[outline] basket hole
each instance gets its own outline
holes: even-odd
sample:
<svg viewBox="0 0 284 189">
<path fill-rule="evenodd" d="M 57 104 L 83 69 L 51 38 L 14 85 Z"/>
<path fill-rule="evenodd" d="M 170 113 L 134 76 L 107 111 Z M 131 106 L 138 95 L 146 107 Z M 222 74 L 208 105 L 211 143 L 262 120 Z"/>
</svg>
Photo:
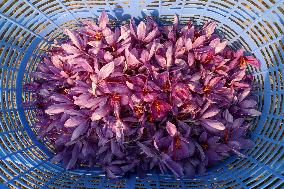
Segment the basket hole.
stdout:
<svg viewBox="0 0 284 189">
<path fill-rule="evenodd" d="M 5 173 L 8 171 L 3 168 L 1 168 L 0 171 L 1 175 L 0 179 L 4 180 L 2 177 L 4 176 L 5 180 L 8 180 L 12 179 L 12 178 L 9 174 Z M 0 165 L 4 166 L 1 164 L 3 163 L 0 159 Z"/>
<path fill-rule="evenodd" d="M 18 144 L 14 138 L 14 134 L 15 136 L 14 132 L 13 134 L 9 133 L 8 135 L 10 140 L 13 144 L 13 146 L 16 146 L 14 147 L 18 149 L 16 150 L 21 150 L 22 149 L 20 145 L 19 146 L 19 142 Z"/>
<path fill-rule="evenodd" d="M 0 160 L 0 164 L 4 169 L 4 173 L 6 170 L 7 174 L 7 176 L 9 176 L 11 180 L 12 178 L 8 175 L 9 173 L 10 174 L 14 176 L 18 176 L 18 173 L 9 166 L 7 165 L 9 165 L 6 161 L 2 160 Z"/>
<path fill-rule="evenodd" d="M 36 176 L 40 178 L 42 180 L 46 182 L 49 181 L 45 178 L 51 179 L 52 177 L 46 173 L 43 172 L 38 169 L 34 169 L 34 172 L 31 173 L 35 175 L 33 176 Z"/>
<path fill-rule="evenodd" d="M 262 49 L 260 51 L 262 55 L 263 59 L 264 57 L 265 62 L 263 63 L 265 63 L 267 68 L 269 68 L 271 66 L 268 60 L 267 55 L 268 53 L 266 48 Z"/>
<path fill-rule="evenodd" d="M 16 181 L 15 179 L 14 183 L 15 185 L 22 189 L 29 189 L 25 184 L 19 181 Z M 20 180 L 22 180 L 21 177 Z"/>
<path fill-rule="evenodd" d="M 16 152 L 17 151 L 11 143 L 7 136 L 6 135 L 2 135 L 2 137 L 1 137 L 5 144 L 6 146 L 7 144 L 7 148 L 8 147 L 10 151 Z"/>
<path fill-rule="evenodd" d="M 7 13 L 10 9 L 11 7 L 13 11 L 14 9 L 13 5 L 14 6 L 17 2 L 18 1 L 11 1 L 13 2 L 8 2 L 9 4 L 3 11 L 3 13 Z M 11 18 L 11 15 L 10 16 Z"/>
<path fill-rule="evenodd" d="M 283 188 L 284 186 L 284 181 L 282 185 L 283 187 L 282 188 L 280 182 L 281 183 L 282 182 L 281 179 L 277 178 L 275 179 L 269 183 L 267 183 L 269 184 L 265 186 L 268 188 L 272 188 L 279 189 Z M 279 187 L 277 187 L 278 184 Z M 280 187 L 279 185 L 280 184 Z"/>
<path fill-rule="evenodd" d="M 9 159 L 6 158 L 6 160 L 13 169 L 17 171 L 17 172 L 21 174 L 24 173 L 23 170 L 22 170 L 17 166 L 13 163 L 15 162 L 13 162 Z"/>
<path fill-rule="evenodd" d="M 252 185 L 260 179 L 264 177 L 264 175 L 262 174 L 260 175 L 255 178 L 251 176 L 250 176 L 243 180 L 243 182 L 248 183 L 245 185 L 250 186 Z"/>
<path fill-rule="evenodd" d="M 9 131 L 10 129 L 6 123 L 6 120 L 5 120 L 3 112 L 0 112 L 1 121 L 1 125 L 4 130 L 5 131 Z"/>
<path fill-rule="evenodd" d="M 44 184 L 44 183 L 37 180 L 39 179 L 37 175 L 36 177 L 35 174 L 31 174 L 34 172 L 29 172 L 29 175 L 25 175 L 25 176 L 28 180 L 28 183 L 30 183 L 29 185 L 37 188 L 41 188 L 37 185 L 43 186 Z M 45 182 L 48 180 L 42 180 Z"/>
</svg>

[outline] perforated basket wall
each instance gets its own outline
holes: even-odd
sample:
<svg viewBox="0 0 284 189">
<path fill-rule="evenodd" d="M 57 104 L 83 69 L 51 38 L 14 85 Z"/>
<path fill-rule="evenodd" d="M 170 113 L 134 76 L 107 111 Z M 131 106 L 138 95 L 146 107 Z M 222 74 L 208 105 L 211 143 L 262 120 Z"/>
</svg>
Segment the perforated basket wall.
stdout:
<svg viewBox="0 0 284 189">
<path fill-rule="evenodd" d="M 284 90 L 284 0 L 278 0 L 138 0 L 17 0 L 0 0 L 0 60 L 1 64 L 0 75 L 1 81 L 0 92 L 0 125 L 0 188 L 132 188 L 142 189 L 155 188 L 280 188 L 284 188 Z M 256 144 L 254 148 L 244 152 L 249 158 L 243 159 L 232 157 L 220 165 L 213 168 L 205 175 L 192 179 L 176 180 L 171 176 L 153 175 L 149 174 L 146 179 L 139 179 L 134 176 L 117 180 L 108 180 L 100 170 L 89 170 L 85 169 L 68 171 L 58 165 L 50 163 L 51 152 L 48 146 L 38 141 L 32 129 L 33 121 L 33 109 L 26 109 L 22 107 L 23 102 L 31 100 L 29 94 L 22 90 L 22 85 L 30 80 L 29 74 L 35 67 L 41 56 L 50 46 L 57 37 L 62 35 L 62 27 L 74 28 L 82 19 L 96 17 L 101 10 L 106 10 L 111 15 L 120 19 L 124 19 L 130 15 L 134 17 L 153 14 L 167 20 L 171 20 L 176 12 L 184 22 L 191 18 L 201 22 L 212 20 L 218 21 L 218 27 L 229 41 L 237 41 L 234 45 L 241 45 L 247 50 L 252 52 L 261 62 L 261 69 L 251 69 L 260 88 L 256 93 L 259 99 L 262 116 L 255 121 L 255 128 L 252 137 Z"/>
</svg>

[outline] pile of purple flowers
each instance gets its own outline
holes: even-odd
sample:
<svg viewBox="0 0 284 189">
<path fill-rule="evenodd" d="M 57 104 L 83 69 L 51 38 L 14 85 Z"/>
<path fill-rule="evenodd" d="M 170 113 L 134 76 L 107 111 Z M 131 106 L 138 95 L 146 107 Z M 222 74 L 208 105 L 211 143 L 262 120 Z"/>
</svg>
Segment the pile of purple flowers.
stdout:
<svg viewBox="0 0 284 189">
<path fill-rule="evenodd" d="M 70 169 L 85 165 L 91 166 L 99 165 L 111 177 L 135 171 L 142 175 L 153 169 L 157 168 L 163 173 L 170 171 L 177 177 L 185 176 L 192 176 L 205 172 L 207 167 L 213 165 L 232 154 L 243 155 L 240 150 L 252 147 L 252 142 L 245 137 L 250 126 L 249 119 L 255 116 L 259 116 L 260 112 L 256 110 L 257 102 L 251 94 L 253 86 L 253 76 L 245 72 L 248 64 L 260 67 L 259 61 L 251 56 L 244 56 L 244 50 L 233 51 L 215 32 L 216 23 L 210 22 L 202 26 L 195 26 L 191 22 L 182 26 L 177 23 L 179 18 L 175 17 L 173 25 L 167 26 L 160 26 L 150 17 L 136 26 L 133 21 L 116 28 L 110 26 L 107 14 L 103 12 L 100 16 L 97 24 L 89 21 L 84 21 L 84 26 L 75 31 L 65 30 L 69 39 L 53 47 L 39 65 L 34 73 L 35 80 L 26 86 L 26 90 L 33 92 L 36 99 L 35 103 L 38 108 L 36 128 L 40 137 L 45 138 L 53 145 L 57 154 L 52 158 L 53 162 L 62 162 Z"/>
</svg>

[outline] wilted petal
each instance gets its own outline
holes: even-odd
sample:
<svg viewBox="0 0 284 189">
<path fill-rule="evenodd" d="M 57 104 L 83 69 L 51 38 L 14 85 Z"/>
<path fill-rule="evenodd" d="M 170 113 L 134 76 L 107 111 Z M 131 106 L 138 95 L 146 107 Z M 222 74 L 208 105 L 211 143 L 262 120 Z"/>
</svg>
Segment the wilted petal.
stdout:
<svg viewBox="0 0 284 189">
<path fill-rule="evenodd" d="M 69 162 L 66 168 L 68 170 L 69 170 L 75 167 L 75 165 L 77 161 L 79 155 L 82 148 L 82 144 L 83 143 L 79 142 L 75 144 L 74 147 L 72 151 L 72 157 Z"/>
<path fill-rule="evenodd" d="M 165 68 L 167 65 L 166 59 L 162 56 L 159 55 L 155 55 L 156 60 L 159 64 L 161 67 Z"/>
<path fill-rule="evenodd" d="M 154 30 L 151 31 L 143 41 L 147 43 L 150 43 L 155 37 L 159 35 L 159 31 L 158 27 L 155 27 Z"/>
<path fill-rule="evenodd" d="M 45 113 L 50 114 L 48 115 L 52 115 L 62 113 L 66 110 L 72 107 L 70 104 L 67 104 L 63 103 L 61 104 L 55 104 L 48 107 L 45 111 Z"/>
<path fill-rule="evenodd" d="M 86 70 L 86 71 L 91 72 L 93 72 L 93 69 L 90 65 L 86 59 L 81 58 L 77 58 L 76 61 L 76 63 Z"/>
<path fill-rule="evenodd" d="M 87 120 L 87 119 L 77 116 L 73 116 L 71 117 L 65 122 L 64 126 L 67 127 L 75 127 L 86 122 Z"/>
<path fill-rule="evenodd" d="M 231 83 L 235 86 L 234 87 L 242 89 L 247 88 L 251 87 L 250 86 L 249 84 L 241 82 L 233 82 Z"/>
<path fill-rule="evenodd" d="M 261 114 L 262 113 L 254 109 L 242 109 L 242 112 L 246 114 L 246 115 L 255 116 L 260 116 Z"/>
<path fill-rule="evenodd" d="M 124 156 L 124 154 L 121 150 L 121 148 L 118 144 L 113 138 L 111 141 L 111 150 L 113 154 L 119 158 L 123 158 Z"/>
<path fill-rule="evenodd" d="M 232 75 L 232 80 L 235 81 L 241 81 L 244 77 L 246 74 L 246 70 L 244 69 L 242 70 L 240 70 Z"/>
<path fill-rule="evenodd" d="M 72 42 L 77 48 L 82 49 L 81 43 L 79 39 L 74 32 L 69 30 L 70 29 L 64 29 L 65 33 L 68 35 Z"/>
<path fill-rule="evenodd" d="M 53 64 L 56 68 L 62 69 L 63 65 L 63 64 L 59 57 L 57 56 L 53 56 L 52 55 L 51 60 Z M 52 68 L 50 65 L 49 69 Z"/>
<path fill-rule="evenodd" d="M 81 51 L 77 48 L 69 44 L 66 43 L 61 45 L 62 49 L 66 51 L 66 53 L 71 54 L 79 54 L 80 52 Z"/>
<path fill-rule="evenodd" d="M 192 48 L 196 48 L 200 46 L 205 42 L 206 38 L 206 36 L 204 35 L 199 37 L 193 42 L 192 47 Z"/>
<path fill-rule="evenodd" d="M 201 116 L 201 118 L 206 119 L 214 116 L 218 114 L 220 110 L 216 108 L 212 108 L 208 110 Z"/>
<path fill-rule="evenodd" d="M 113 60 L 113 58 L 112 54 L 108 51 L 106 51 L 104 55 L 104 60 L 105 58 L 106 62 L 109 62 Z"/>
<path fill-rule="evenodd" d="M 149 54 L 148 60 L 146 61 L 148 61 L 152 58 L 155 53 L 157 45 L 157 44 L 154 40 L 153 42 L 150 49 Z"/>
<path fill-rule="evenodd" d="M 100 16 L 98 20 L 100 29 L 102 30 L 102 29 L 106 28 L 107 25 L 109 21 L 107 13 L 104 11 L 100 14 Z"/>
<path fill-rule="evenodd" d="M 220 122 L 216 120 L 206 119 L 202 119 L 204 120 L 201 120 L 202 125 L 206 127 L 207 129 L 208 127 L 218 130 L 224 130 L 225 128 L 225 126 Z"/>
<path fill-rule="evenodd" d="M 98 108 L 93 112 L 92 117 L 91 116 L 92 121 L 100 120 L 101 119 L 108 114 L 110 110 L 109 106 L 105 105 L 103 106 Z"/>
<path fill-rule="evenodd" d="M 240 95 L 238 98 L 239 103 L 240 102 L 244 100 L 250 93 L 250 89 L 245 89 Z"/>
<path fill-rule="evenodd" d="M 230 123 L 233 123 L 234 119 L 233 121 L 233 116 L 232 115 L 228 110 L 227 108 L 223 113 L 223 116 L 226 120 L 227 121 Z"/>
<path fill-rule="evenodd" d="M 136 144 L 137 142 L 137 144 L 145 154 L 149 157 L 154 157 L 155 155 L 150 148 L 143 144 L 137 141 Z"/>
<path fill-rule="evenodd" d="M 167 64 L 167 68 L 171 67 L 172 63 L 172 58 L 173 52 L 172 45 L 170 45 L 167 50 L 166 52 Z"/>
<path fill-rule="evenodd" d="M 79 106 L 81 107 L 85 107 L 86 104 L 88 104 L 89 99 L 90 101 L 91 95 L 87 93 L 85 94 L 83 94 L 77 97 L 75 96 L 73 97 L 74 101 L 74 104 Z"/>
<path fill-rule="evenodd" d="M 207 23 L 205 28 L 204 29 L 206 37 L 209 38 L 214 32 L 217 25 L 216 22 L 210 22 L 208 23 Z"/>
<path fill-rule="evenodd" d="M 217 85 L 220 81 L 222 78 L 223 77 L 215 77 L 211 79 L 208 84 L 209 87 L 213 87 Z"/>
<path fill-rule="evenodd" d="M 149 59 L 149 52 L 147 50 L 143 50 L 141 54 L 141 56 L 140 60 L 144 63 L 146 63 Z"/>
<path fill-rule="evenodd" d="M 180 38 L 176 41 L 175 46 L 176 52 L 177 52 L 183 47 L 184 43 L 183 40 L 184 42 L 184 38 L 182 37 L 178 37 Z"/>
<path fill-rule="evenodd" d="M 71 141 L 73 141 L 79 137 L 81 135 L 85 133 L 88 128 L 88 126 L 87 125 L 83 123 L 84 124 L 81 124 L 77 127 L 76 128 L 73 132 L 72 134 Z"/>
<path fill-rule="evenodd" d="M 185 47 L 187 51 L 191 50 L 193 46 L 192 47 L 193 43 L 192 45 L 192 40 L 189 38 L 187 38 L 185 43 Z"/>
<path fill-rule="evenodd" d="M 98 79 L 100 80 L 104 80 L 106 78 L 113 72 L 114 68 L 114 62 L 111 62 L 105 65 L 99 70 L 98 75 Z"/>
<path fill-rule="evenodd" d="M 141 65 L 141 63 L 135 55 L 127 49 L 126 49 L 125 53 L 127 60 L 127 64 L 129 68 L 134 68 L 138 66 L 139 65 Z"/>
<path fill-rule="evenodd" d="M 131 20 L 130 23 L 130 30 L 132 35 L 137 39 L 137 30 L 134 20 Z"/>
<path fill-rule="evenodd" d="M 124 56 L 119 56 L 121 57 L 118 57 L 113 60 L 114 64 L 115 68 L 116 67 L 122 64 L 125 60 Z"/>
<path fill-rule="evenodd" d="M 188 60 L 187 61 L 189 66 L 192 66 L 194 63 L 194 59 L 195 61 L 194 56 L 194 54 L 190 52 L 188 54 Z"/>
<path fill-rule="evenodd" d="M 201 88 L 198 83 L 194 82 L 189 82 L 188 85 L 190 90 L 194 92 L 200 93 L 201 89 Z"/>
<path fill-rule="evenodd" d="M 53 100 L 59 102 L 67 102 L 65 103 L 71 102 L 69 98 L 68 97 L 64 95 L 58 94 L 54 93 L 56 94 L 54 94 L 51 96 L 49 97 Z"/>
<path fill-rule="evenodd" d="M 178 29 L 179 19 L 177 15 L 175 13 L 174 17 L 173 26 L 176 31 Z"/>
<path fill-rule="evenodd" d="M 168 131 L 169 135 L 173 137 L 174 136 L 177 134 L 177 129 L 175 125 L 168 121 L 166 125 L 167 133 Z"/>
<path fill-rule="evenodd" d="M 200 136 L 199 135 L 199 140 L 201 143 L 205 143 L 207 140 L 208 135 L 207 132 L 202 132 Z"/>
<path fill-rule="evenodd" d="M 139 40 L 143 40 L 145 38 L 146 34 L 146 26 L 144 22 L 142 21 L 141 21 L 137 28 L 137 36 Z"/>
<path fill-rule="evenodd" d="M 199 143 L 195 142 L 195 145 L 197 149 L 198 150 L 200 155 L 201 161 L 204 161 L 206 158 L 206 156 L 203 149 L 200 145 Z"/>
<path fill-rule="evenodd" d="M 225 41 L 221 43 L 220 42 L 217 46 L 216 44 L 215 51 L 215 52 L 217 55 L 220 51 L 221 53 L 227 45 L 227 43 L 229 42 Z"/>
<path fill-rule="evenodd" d="M 195 153 L 195 146 L 193 142 L 191 141 L 189 141 L 188 146 L 189 156 L 193 156 Z"/>
<path fill-rule="evenodd" d="M 257 104 L 258 103 L 254 100 L 243 100 L 243 101 L 239 103 L 241 104 L 239 104 L 241 108 L 252 108 L 256 106 Z"/>
<path fill-rule="evenodd" d="M 183 176 L 183 169 L 180 164 L 177 163 L 171 159 L 168 155 L 164 154 L 162 154 L 162 160 L 169 170 L 171 170 L 172 173 L 174 173 L 174 175 L 178 177 Z"/>
</svg>

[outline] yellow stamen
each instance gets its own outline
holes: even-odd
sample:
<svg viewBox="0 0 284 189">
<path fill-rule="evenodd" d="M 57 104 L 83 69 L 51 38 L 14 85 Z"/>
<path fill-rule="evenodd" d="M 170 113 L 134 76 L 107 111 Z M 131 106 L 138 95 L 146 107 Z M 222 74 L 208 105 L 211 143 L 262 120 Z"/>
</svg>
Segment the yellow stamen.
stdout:
<svg viewBox="0 0 284 189">
<path fill-rule="evenodd" d="M 241 67 L 245 67 L 247 63 L 245 58 L 243 57 L 241 57 L 240 60 L 240 65 Z"/>
<path fill-rule="evenodd" d="M 101 39 L 103 36 L 104 35 L 100 32 L 96 32 L 95 37 L 95 38 L 97 41 L 101 40 Z"/>
<path fill-rule="evenodd" d="M 141 117 L 142 116 L 144 111 L 143 110 L 143 106 L 135 106 L 134 109 L 134 113 L 139 117 Z"/>
<path fill-rule="evenodd" d="M 158 101 L 154 101 L 153 106 L 154 104 L 154 106 L 157 111 L 158 115 L 160 115 L 161 111 L 161 103 Z"/>
<path fill-rule="evenodd" d="M 204 86 L 203 90 L 204 92 L 208 92 L 210 89 L 211 88 L 207 85 L 205 86 Z"/>
<path fill-rule="evenodd" d="M 69 91 L 69 89 L 64 89 L 64 93 L 67 94 Z"/>
<path fill-rule="evenodd" d="M 175 137 L 175 146 L 177 149 L 181 148 L 181 139 L 179 137 Z"/>
<path fill-rule="evenodd" d="M 209 146 L 207 145 L 209 144 L 203 144 L 201 145 L 204 150 L 207 150 Z"/>
</svg>

